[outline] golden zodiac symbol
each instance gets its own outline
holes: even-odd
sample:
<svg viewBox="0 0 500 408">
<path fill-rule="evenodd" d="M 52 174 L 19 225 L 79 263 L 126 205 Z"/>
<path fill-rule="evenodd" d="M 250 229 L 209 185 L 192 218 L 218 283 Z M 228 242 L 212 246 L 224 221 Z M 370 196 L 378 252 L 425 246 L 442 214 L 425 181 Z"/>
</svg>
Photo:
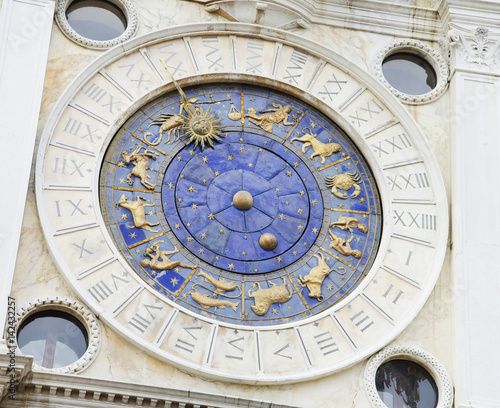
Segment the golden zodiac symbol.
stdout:
<svg viewBox="0 0 500 408">
<path fill-rule="evenodd" d="M 123 150 L 122 155 L 123 161 L 128 165 L 131 161 L 134 166 L 131 172 L 126 176 L 129 185 L 133 185 L 134 182 L 131 176 L 134 176 L 139 178 L 144 186 L 149 189 L 154 189 L 155 185 L 146 180 L 152 177 L 148 175 L 147 171 L 149 164 L 150 159 L 156 160 L 158 153 L 148 150 L 143 146 L 136 143 L 137 148 L 131 153 L 124 151 Z M 144 148 L 144 154 L 139 152 Z"/>
<path fill-rule="evenodd" d="M 214 119 L 217 113 L 211 114 L 209 107 L 206 111 L 199 105 L 205 103 L 215 103 L 220 101 L 214 101 L 212 96 L 211 101 L 203 102 L 198 102 L 198 98 L 194 98 L 188 99 L 187 96 L 168 70 L 164 63 L 160 60 L 166 71 L 172 80 L 182 98 L 180 106 L 180 110 L 178 114 L 162 114 L 155 118 L 148 127 L 152 125 L 161 125 L 157 141 L 152 142 L 148 138 L 154 134 L 150 132 L 144 134 L 145 140 L 153 146 L 159 144 L 165 131 L 167 131 L 168 138 L 164 143 L 170 143 L 170 135 L 174 136 L 172 142 L 178 140 L 181 135 L 185 135 L 188 139 L 187 144 L 194 142 L 194 149 L 199 143 L 204 150 L 206 144 L 213 147 L 213 140 L 221 141 L 221 136 L 227 136 L 222 131 L 223 126 L 219 124 L 222 118 Z M 183 115 L 184 110 L 187 116 Z M 197 102 L 197 106 L 192 105 Z"/>
<path fill-rule="evenodd" d="M 318 260 L 318 265 L 310 270 L 309 274 L 303 278 L 299 274 L 298 283 L 303 287 L 307 287 L 310 292 L 308 296 L 322 301 L 321 287 L 324 280 L 333 270 L 341 275 L 344 275 L 346 270 L 344 267 L 338 267 L 345 272 L 341 273 L 334 269 L 330 269 L 325 260 L 323 253 L 319 252 L 319 253 L 314 255 Z"/>
<path fill-rule="evenodd" d="M 283 280 L 283 284 L 278 286 L 278 285 L 270 281 L 272 287 L 264 289 L 261 288 L 259 282 L 255 282 L 259 289 L 251 293 L 251 290 L 248 291 L 248 296 L 254 298 L 256 304 L 252 305 L 251 304 L 251 308 L 257 315 L 261 316 L 265 314 L 273 303 L 283 303 L 288 301 L 292 296 L 292 292 L 289 284 L 287 288 L 286 282 L 284 277 Z"/>
<path fill-rule="evenodd" d="M 257 115 L 255 108 L 249 108 L 247 114 L 243 114 L 237 110 L 231 101 L 231 107 L 228 115 L 229 119 L 235 121 L 239 120 L 243 117 L 247 117 L 250 122 L 260 127 L 267 132 L 272 132 L 273 124 L 281 122 L 288 126 L 296 124 L 296 119 L 294 116 L 294 121 L 288 123 L 288 118 L 292 108 L 290 105 L 283 105 L 271 102 L 270 104 L 276 109 L 268 109 L 260 111 L 261 115 Z"/>
<path fill-rule="evenodd" d="M 215 307 L 224 308 L 229 305 L 235 312 L 240 302 L 233 302 L 221 299 L 217 299 L 217 296 L 223 296 L 227 298 L 236 299 L 241 295 L 229 296 L 220 292 L 232 291 L 237 288 L 241 291 L 240 287 L 234 282 L 228 282 L 223 279 L 216 279 L 211 275 L 201 270 L 197 276 L 205 279 L 205 281 L 216 287 L 215 291 L 198 283 L 193 284 L 192 289 L 189 293 L 194 301 L 195 301 L 205 308 Z M 203 294 L 196 290 L 194 286 L 200 286 L 213 293 L 213 298 L 207 294 Z"/>
<path fill-rule="evenodd" d="M 239 286 L 234 282 L 228 282 L 223 279 L 224 278 L 218 279 L 216 279 L 211 275 L 203 271 L 200 271 L 197 276 L 198 277 L 202 277 L 206 280 L 205 281 L 217 288 L 217 289 L 214 293 L 220 294 L 220 292 L 228 291 L 232 291 L 237 288 L 239 288 Z"/>
<path fill-rule="evenodd" d="M 292 138 L 289 143 L 291 143 L 296 140 L 304 143 L 302 146 L 302 152 L 305 153 L 305 147 L 312 146 L 314 153 L 309 157 L 312 159 L 316 156 L 321 156 L 321 164 L 325 163 L 326 158 L 335 153 L 339 152 L 342 148 L 341 144 L 333 143 L 328 143 L 326 144 L 316 139 L 317 134 L 313 134 L 309 127 L 307 127 L 302 130 L 303 135 L 305 136 Z M 309 130 L 309 133 L 306 133 L 306 130 Z"/>
<path fill-rule="evenodd" d="M 337 227 L 343 230 L 349 230 L 352 234 L 352 228 L 358 228 L 359 232 L 367 233 L 368 229 L 368 227 L 360 222 L 359 220 L 354 217 L 350 217 L 342 215 L 339 215 L 338 220 L 330 224 L 330 227 Z"/>
<path fill-rule="evenodd" d="M 347 194 L 341 193 L 336 189 L 347 191 L 353 187 L 355 188 L 355 191 L 351 194 L 350 198 L 356 198 L 360 195 L 361 191 L 361 187 L 359 185 L 362 181 L 358 173 L 354 172 L 355 173 L 345 173 L 336 175 L 332 177 L 326 177 L 325 180 L 327 188 L 331 188 L 331 192 L 337 197 L 342 199 L 346 199 L 348 198 Z"/>
<path fill-rule="evenodd" d="M 153 270 L 170 270 L 178 266 L 183 268 L 194 269 L 198 267 L 198 265 L 189 265 L 177 260 L 178 261 L 171 261 L 167 256 L 180 252 L 174 245 L 174 250 L 168 251 L 164 250 L 160 250 L 160 243 L 164 243 L 164 240 L 160 240 L 147 247 L 143 255 L 143 256 L 151 258 L 150 259 L 146 258 L 141 260 L 140 263 L 143 267 L 149 267 Z"/>
<path fill-rule="evenodd" d="M 231 307 L 236 313 L 237 309 L 240 302 L 233 302 L 226 300 L 220 299 L 216 299 L 211 297 L 207 294 L 202 294 L 194 288 L 194 284 L 192 289 L 189 293 L 194 301 L 201 305 L 203 308 L 208 309 L 211 307 L 221 308 L 225 308 L 227 306 Z"/>
<path fill-rule="evenodd" d="M 115 205 L 122 207 L 130 211 L 133 217 L 134 227 L 127 226 L 131 229 L 135 227 L 136 228 L 141 228 L 147 230 L 151 232 L 159 232 L 159 230 L 154 230 L 150 227 L 160 224 L 158 223 L 152 223 L 146 220 L 145 212 L 144 207 L 149 206 L 154 206 L 154 204 L 150 204 L 144 197 L 140 196 L 139 195 L 135 201 L 129 201 L 125 195 L 122 195 L 119 200 Z"/>
<path fill-rule="evenodd" d="M 334 249 L 341 254 L 347 256 L 353 256 L 358 259 L 360 259 L 362 255 L 360 251 L 356 249 L 352 249 L 350 246 L 350 242 L 351 242 L 353 238 L 353 233 L 351 229 L 351 236 L 346 242 L 346 240 L 335 235 L 329 229 L 329 234 L 331 238 L 331 243 L 330 241 L 329 247 Z"/>
</svg>

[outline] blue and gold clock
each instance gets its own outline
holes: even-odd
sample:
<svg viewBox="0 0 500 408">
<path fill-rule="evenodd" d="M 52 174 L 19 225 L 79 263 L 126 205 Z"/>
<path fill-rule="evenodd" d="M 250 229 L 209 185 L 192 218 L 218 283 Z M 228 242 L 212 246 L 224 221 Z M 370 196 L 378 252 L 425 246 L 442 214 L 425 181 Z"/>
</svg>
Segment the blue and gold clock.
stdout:
<svg viewBox="0 0 500 408">
<path fill-rule="evenodd" d="M 37 202 L 48 248 L 71 289 L 108 327 L 150 355 L 180 369 L 214 379 L 255 384 L 302 381 L 327 375 L 368 358 L 398 336 L 417 314 L 431 292 L 441 269 L 447 241 L 447 204 L 439 169 L 421 132 L 403 106 L 374 78 L 331 50 L 291 34 L 261 27 L 258 36 L 250 24 L 212 24 L 181 27 L 136 39 L 103 55 L 85 70 L 62 95 L 46 125 L 37 163 Z"/>
<path fill-rule="evenodd" d="M 353 292 L 369 271 L 378 249 L 382 223 L 381 205 L 377 188 L 367 163 L 353 143 L 338 126 L 311 106 L 286 94 L 259 87 L 212 84 L 170 92 L 149 103 L 127 121 L 114 137 L 104 159 L 100 181 L 101 204 L 106 224 L 119 250 L 146 283 L 178 305 L 205 317 L 246 326 L 275 325 L 303 319 L 329 308 Z"/>
</svg>

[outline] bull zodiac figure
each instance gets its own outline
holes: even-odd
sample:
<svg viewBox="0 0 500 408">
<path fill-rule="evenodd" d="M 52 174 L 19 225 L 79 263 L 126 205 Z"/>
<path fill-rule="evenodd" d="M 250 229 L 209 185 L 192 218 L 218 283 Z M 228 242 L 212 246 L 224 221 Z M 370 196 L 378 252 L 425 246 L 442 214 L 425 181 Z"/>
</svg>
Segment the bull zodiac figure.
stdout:
<svg viewBox="0 0 500 408">
<path fill-rule="evenodd" d="M 156 160 L 157 153 L 146 149 L 145 147 L 135 144 L 137 147 L 131 154 L 123 150 L 122 155 L 123 160 L 127 165 L 131 163 L 135 166 L 134 167 L 131 172 L 126 176 L 129 185 L 133 185 L 134 181 L 131 176 L 138 177 L 143 185 L 148 189 L 153 190 L 155 187 L 155 185 L 146 180 L 152 178 L 147 172 L 149 164 L 150 159 Z M 143 153 L 141 153 L 141 149 L 145 149 Z"/>
<path fill-rule="evenodd" d="M 309 274 L 302 278 L 301 274 L 297 280 L 300 286 L 308 288 L 310 292 L 308 295 L 309 297 L 319 299 L 317 300 L 322 300 L 321 287 L 324 280 L 333 270 L 342 275 L 345 274 L 345 269 L 343 266 L 338 268 L 344 271 L 342 274 L 334 269 L 330 269 L 325 260 L 323 253 L 319 252 L 320 253 L 314 255 L 318 260 L 318 265 L 310 270 Z"/>
</svg>

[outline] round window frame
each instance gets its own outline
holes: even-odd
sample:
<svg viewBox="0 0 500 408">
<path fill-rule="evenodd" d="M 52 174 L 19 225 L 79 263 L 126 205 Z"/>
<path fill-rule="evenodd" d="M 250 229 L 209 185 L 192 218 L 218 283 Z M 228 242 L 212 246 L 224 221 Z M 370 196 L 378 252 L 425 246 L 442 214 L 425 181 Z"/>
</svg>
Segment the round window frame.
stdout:
<svg viewBox="0 0 500 408">
<path fill-rule="evenodd" d="M 67 8 L 76 0 L 59 0 L 57 5 L 56 16 L 55 20 L 60 29 L 67 38 L 80 45 L 90 49 L 102 50 L 107 49 L 131 39 L 136 34 L 138 27 L 138 15 L 135 7 L 130 0 L 103 0 L 111 3 L 119 8 L 125 16 L 127 22 L 127 26 L 124 32 L 119 36 L 113 39 L 104 41 L 93 40 L 85 37 L 76 32 L 71 26 L 68 21 L 66 14 Z"/>
<path fill-rule="evenodd" d="M 451 379 L 445 367 L 440 363 L 438 359 L 428 352 L 418 347 L 402 345 L 388 346 L 370 358 L 365 368 L 364 379 L 365 389 L 369 400 L 374 408 L 388 408 L 381 399 L 376 386 L 376 374 L 380 366 L 389 361 L 396 360 L 405 360 L 419 364 L 423 368 L 428 372 L 435 382 L 438 392 L 438 402 L 436 408 L 451 408 L 453 404 L 453 388 Z"/>
<path fill-rule="evenodd" d="M 77 319 L 83 326 L 87 332 L 88 344 L 86 351 L 80 358 L 71 364 L 63 367 L 55 368 L 48 368 L 32 363 L 35 371 L 66 374 L 74 374 L 82 371 L 89 367 L 99 352 L 101 343 L 101 332 L 99 324 L 96 318 L 88 308 L 79 302 L 69 298 L 54 296 L 46 296 L 48 297 L 37 298 L 29 301 L 20 307 L 16 315 L 16 344 L 21 352 L 22 351 L 17 344 L 17 335 L 21 326 L 26 319 L 37 313 L 44 311 L 56 311 L 66 313 Z"/>
<path fill-rule="evenodd" d="M 375 77 L 386 87 L 391 91 L 391 93 L 404 103 L 412 105 L 416 105 L 428 103 L 437 99 L 444 93 L 448 86 L 448 82 L 449 70 L 447 64 L 443 58 L 437 51 L 420 41 L 407 39 L 391 42 L 379 51 L 374 61 L 373 70 Z M 436 75 L 436 86 L 430 91 L 424 94 L 416 95 L 407 94 L 393 87 L 387 80 L 384 75 L 382 67 L 385 59 L 399 53 L 411 54 L 424 59 L 432 68 Z"/>
</svg>

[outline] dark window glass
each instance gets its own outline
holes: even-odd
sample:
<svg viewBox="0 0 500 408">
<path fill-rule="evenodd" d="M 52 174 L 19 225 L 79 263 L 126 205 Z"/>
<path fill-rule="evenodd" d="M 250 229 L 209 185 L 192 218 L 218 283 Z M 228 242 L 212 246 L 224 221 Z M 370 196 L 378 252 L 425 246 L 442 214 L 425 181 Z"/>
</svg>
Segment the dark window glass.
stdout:
<svg viewBox="0 0 500 408">
<path fill-rule="evenodd" d="M 398 53 L 390 56 L 385 59 L 382 65 L 383 74 L 391 86 L 404 93 L 411 95 L 421 95 L 429 92 L 436 87 L 436 73 L 430 64 L 423 58 L 413 54 L 407 53 Z"/>
<path fill-rule="evenodd" d="M 76 0 L 70 4 L 66 12 L 66 16 L 69 24 L 77 33 L 86 38 L 99 41 L 104 41 L 113 39 L 118 37 L 126 30 L 127 24 L 126 17 L 120 8 L 111 2 L 95 0 Z"/>
<path fill-rule="evenodd" d="M 392 360 L 381 365 L 378 369 L 376 375 L 376 386 L 380 397 L 388 408 L 436 408 L 438 401 L 438 394 L 437 387 L 433 378 L 423 367 L 413 362 L 405 360 Z"/>
<path fill-rule="evenodd" d="M 24 354 L 33 355 L 35 364 L 48 368 L 57 368 L 66 366 L 71 364 L 78 360 L 86 351 L 88 346 L 88 339 L 87 332 L 82 324 L 78 319 L 67 313 L 51 310 L 36 313 L 27 318 L 21 325 L 19 329 L 17 339 L 19 347 Z"/>
</svg>

